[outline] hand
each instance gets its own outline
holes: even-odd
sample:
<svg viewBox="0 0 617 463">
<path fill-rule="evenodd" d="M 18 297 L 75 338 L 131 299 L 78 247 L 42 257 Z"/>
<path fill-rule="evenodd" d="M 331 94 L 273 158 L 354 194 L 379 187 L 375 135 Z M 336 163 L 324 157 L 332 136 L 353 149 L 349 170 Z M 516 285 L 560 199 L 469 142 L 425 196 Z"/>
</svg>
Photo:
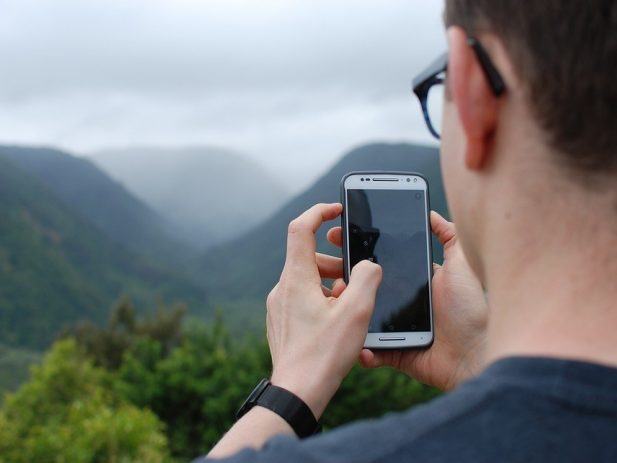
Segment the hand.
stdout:
<svg viewBox="0 0 617 463">
<path fill-rule="evenodd" d="M 431 212 L 431 224 L 433 232 L 444 247 L 445 257 L 443 267 L 434 263 L 434 274 L 432 282 L 432 291 L 434 315 L 435 341 L 428 350 L 395 350 L 373 351 L 365 349 L 361 352 L 360 361 L 367 368 L 386 366 L 393 367 L 424 383 L 446 390 L 452 389 L 465 380 L 479 373 L 483 365 L 484 346 L 488 313 L 488 309 L 481 284 L 469 266 L 457 239 L 455 226 L 435 212 Z M 341 246 L 341 227 L 335 227 L 328 232 L 328 240 L 336 245 Z"/>
<path fill-rule="evenodd" d="M 290 223 L 288 237 L 286 262 L 279 282 L 270 293 L 267 300 L 267 335 L 273 363 L 272 383 L 293 392 L 306 402 L 318 419 L 328 403 L 355 362 L 363 346 L 374 305 L 376 293 L 381 280 L 381 269 L 378 265 L 365 261 L 355 266 L 343 294 L 337 297 L 341 291 L 340 283 L 331 290 L 322 286 L 322 278 L 336 277 L 342 268 L 341 259 L 316 253 L 315 233 L 323 222 L 337 218 L 342 210 L 342 204 L 318 204 Z"/>
</svg>

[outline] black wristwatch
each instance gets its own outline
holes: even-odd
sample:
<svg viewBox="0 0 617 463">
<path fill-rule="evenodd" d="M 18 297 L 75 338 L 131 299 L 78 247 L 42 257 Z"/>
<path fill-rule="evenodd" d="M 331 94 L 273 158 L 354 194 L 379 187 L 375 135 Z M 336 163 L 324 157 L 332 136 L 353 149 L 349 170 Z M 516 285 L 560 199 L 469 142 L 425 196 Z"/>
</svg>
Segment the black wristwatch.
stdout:
<svg viewBox="0 0 617 463">
<path fill-rule="evenodd" d="M 299 438 L 304 438 L 321 432 L 321 426 L 316 419 L 307 404 L 294 394 L 284 389 L 271 384 L 268 379 L 262 379 L 240 408 L 236 414 L 238 420 L 256 405 L 264 407 L 272 411 L 282 417 L 293 429 Z"/>
</svg>

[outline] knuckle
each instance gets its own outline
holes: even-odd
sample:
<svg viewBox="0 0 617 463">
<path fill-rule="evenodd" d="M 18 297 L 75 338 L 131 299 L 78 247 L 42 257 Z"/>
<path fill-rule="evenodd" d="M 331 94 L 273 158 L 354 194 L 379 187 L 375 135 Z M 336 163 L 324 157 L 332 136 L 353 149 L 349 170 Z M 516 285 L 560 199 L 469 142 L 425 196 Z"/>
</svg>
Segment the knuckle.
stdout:
<svg viewBox="0 0 617 463">
<path fill-rule="evenodd" d="M 371 307 L 367 304 L 361 304 L 356 308 L 351 315 L 351 322 L 356 326 L 363 327 L 368 324 L 371 316 Z"/>
<path fill-rule="evenodd" d="M 277 313 L 284 312 L 289 305 L 291 299 L 292 301 L 293 290 L 286 286 L 281 288 L 278 294 L 273 302 L 271 311 Z"/>
<path fill-rule="evenodd" d="M 318 203 L 313 206 L 301 215 L 296 218 L 289 223 L 288 230 L 288 234 L 294 234 L 311 228 L 309 225 L 316 215 L 317 214 L 321 215 L 323 210 L 328 206 L 326 203 Z"/>
<path fill-rule="evenodd" d="M 443 244 L 443 248 L 446 249 L 450 249 L 456 246 L 458 240 L 457 236 L 455 232 L 453 232 L 453 233 L 449 239 L 448 240 L 448 241 Z"/>
<path fill-rule="evenodd" d="M 300 218 L 296 218 L 289 223 L 288 230 L 288 234 L 295 234 L 302 230 L 303 226 L 302 222 Z"/>
<path fill-rule="evenodd" d="M 266 301 L 266 306 L 269 310 L 272 305 L 274 297 L 273 292 L 272 290 L 267 296 Z"/>
<path fill-rule="evenodd" d="M 268 310 L 270 310 L 274 304 L 277 298 L 277 293 L 278 285 L 277 285 L 270 291 L 266 298 L 266 306 Z"/>
<path fill-rule="evenodd" d="M 381 266 L 375 264 L 367 260 L 363 260 L 358 263 L 354 268 L 358 268 L 361 272 L 370 272 L 374 274 L 376 276 L 381 276 L 382 272 L 382 270 Z"/>
</svg>

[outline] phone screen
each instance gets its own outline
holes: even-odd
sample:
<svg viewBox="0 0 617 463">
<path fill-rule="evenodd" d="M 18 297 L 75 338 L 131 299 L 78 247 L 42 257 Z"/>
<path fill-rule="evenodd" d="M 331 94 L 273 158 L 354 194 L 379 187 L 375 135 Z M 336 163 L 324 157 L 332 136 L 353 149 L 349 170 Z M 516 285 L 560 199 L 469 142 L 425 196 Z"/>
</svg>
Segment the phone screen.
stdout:
<svg viewBox="0 0 617 463">
<path fill-rule="evenodd" d="M 349 259 L 351 268 L 362 260 L 367 259 L 379 264 L 383 271 L 383 279 L 377 294 L 374 313 L 369 326 L 369 333 L 395 333 L 425 331 L 431 331 L 430 299 L 429 290 L 430 274 L 428 258 L 427 209 L 426 192 L 422 190 L 394 189 L 346 189 Z"/>
</svg>

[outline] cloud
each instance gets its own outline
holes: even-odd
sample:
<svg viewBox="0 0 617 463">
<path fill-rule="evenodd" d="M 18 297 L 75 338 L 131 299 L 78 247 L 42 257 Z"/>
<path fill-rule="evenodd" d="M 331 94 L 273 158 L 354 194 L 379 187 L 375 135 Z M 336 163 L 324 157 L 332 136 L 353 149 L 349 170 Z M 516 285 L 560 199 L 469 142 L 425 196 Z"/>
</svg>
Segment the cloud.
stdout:
<svg viewBox="0 0 617 463">
<path fill-rule="evenodd" d="M 267 0 L 137 0 L 128 2 L 116 0 L 0 0 L 0 58 L 4 64 L 0 84 L 0 137 L 14 142 L 55 144 L 82 151 L 134 143 L 171 145 L 216 144 L 240 149 L 258 157 L 272 168 L 298 177 L 310 164 L 313 174 L 326 167 L 330 159 L 349 146 L 368 139 L 426 137 L 421 118 L 408 90 L 411 77 L 445 47 L 441 19 L 441 4 L 432 0 Z"/>
</svg>

